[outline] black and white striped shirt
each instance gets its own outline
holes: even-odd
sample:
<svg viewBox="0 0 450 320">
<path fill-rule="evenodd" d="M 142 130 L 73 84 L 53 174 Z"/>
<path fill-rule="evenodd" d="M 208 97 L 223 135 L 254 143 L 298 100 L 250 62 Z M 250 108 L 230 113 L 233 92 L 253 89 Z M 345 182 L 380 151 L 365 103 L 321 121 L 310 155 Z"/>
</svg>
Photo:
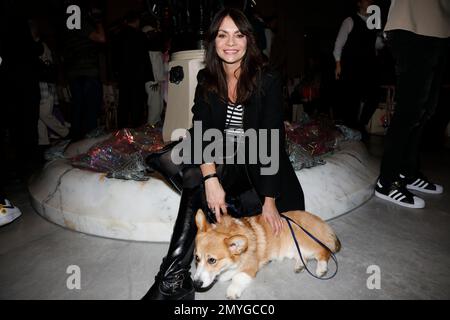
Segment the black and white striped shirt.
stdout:
<svg viewBox="0 0 450 320">
<path fill-rule="evenodd" d="M 242 105 L 238 105 L 228 104 L 227 107 L 227 111 L 225 127 L 225 132 L 227 135 L 238 136 L 242 136 L 244 132 L 243 127 L 243 114 L 244 110 Z"/>
</svg>

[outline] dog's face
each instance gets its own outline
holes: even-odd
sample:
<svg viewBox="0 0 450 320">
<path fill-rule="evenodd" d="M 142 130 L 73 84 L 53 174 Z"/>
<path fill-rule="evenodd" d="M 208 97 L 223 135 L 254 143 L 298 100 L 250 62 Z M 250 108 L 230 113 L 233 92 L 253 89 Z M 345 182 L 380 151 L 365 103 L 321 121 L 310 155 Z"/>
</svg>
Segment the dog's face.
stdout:
<svg viewBox="0 0 450 320">
<path fill-rule="evenodd" d="M 194 256 L 197 268 L 193 279 L 194 283 L 197 288 L 207 288 L 216 280 L 219 275 L 226 271 L 237 268 L 241 254 L 247 250 L 247 238 L 242 235 L 234 235 L 230 232 L 231 218 L 223 215 L 221 225 L 210 225 L 207 221 L 205 215 L 201 209 L 196 213 L 196 223 L 198 228 L 198 232 L 196 238 L 196 247 Z"/>
</svg>

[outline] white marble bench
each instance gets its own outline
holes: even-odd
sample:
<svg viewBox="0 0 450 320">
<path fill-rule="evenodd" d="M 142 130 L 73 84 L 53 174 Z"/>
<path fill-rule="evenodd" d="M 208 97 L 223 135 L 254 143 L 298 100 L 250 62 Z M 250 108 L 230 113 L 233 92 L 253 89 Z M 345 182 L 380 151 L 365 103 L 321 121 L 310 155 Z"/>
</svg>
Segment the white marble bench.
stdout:
<svg viewBox="0 0 450 320">
<path fill-rule="evenodd" d="M 29 186 L 33 206 L 40 215 L 53 222 L 69 229 L 89 234 L 118 239 L 142 241 L 155 241 L 160 242 L 169 241 L 177 212 L 180 196 L 163 181 L 156 176 L 145 182 L 129 181 L 106 178 L 104 174 L 97 173 L 72 167 L 69 160 L 59 159 L 47 163 L 43 170 L 32 177 Z M 361 205 L 371 197 L 378 172 L 378 163 L 367 152 L 364 145 L 359 142 L 345 142 L 333 155 L 326 158 L 326 165 L 301 170 L 296 172 L 304 191 L 307 210 L 314 213 L 327 220 L 343 214 Z M 88 139 L 69 146 L 65 156 L 72 156 L 88 150 L 90 146 L 101 139 Z"/>
</svg>

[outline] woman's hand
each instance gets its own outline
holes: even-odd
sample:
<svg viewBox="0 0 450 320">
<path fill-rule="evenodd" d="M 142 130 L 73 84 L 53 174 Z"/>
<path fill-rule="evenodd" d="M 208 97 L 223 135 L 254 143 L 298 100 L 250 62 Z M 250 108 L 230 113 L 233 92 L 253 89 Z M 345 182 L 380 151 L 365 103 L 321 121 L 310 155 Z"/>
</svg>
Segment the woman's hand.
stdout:
<svg viewBox="0 0 450 320">
<path fill-rule="evenodd" d="M 262 215 L 265 220 L 271 227 L 275 235 L 275 236 L 279 236 L 283 228 L 283 222 L 277 208 L 276 207 L 275 200 L 276 199 L 267 197 L 266 196 L 265 201 L 263 206 Z"/>
<path fill-rule="evenodd" d="M 215 215 L 218 223 L 222 222 L 221 221 L 221 210 L 225 214 L 227 214 L 227 209 L 225 201 L 225 193 L 217 177 L 206 179 L 205 184 L 205 188 L 206 198 L 208 206 Z"/>
</svg>

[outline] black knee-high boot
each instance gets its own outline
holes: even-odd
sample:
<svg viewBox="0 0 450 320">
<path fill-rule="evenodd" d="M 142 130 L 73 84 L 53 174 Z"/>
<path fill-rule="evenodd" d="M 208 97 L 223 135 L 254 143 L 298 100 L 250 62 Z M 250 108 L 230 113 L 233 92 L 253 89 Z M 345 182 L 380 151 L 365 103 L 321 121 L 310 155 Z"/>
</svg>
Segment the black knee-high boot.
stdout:
<svg viewBox="0 0 450 320">
<path fill-rule="evenodd" d="M 182 192 L 180 205 L 178 215 L 175 224 L 168 252 L 161 265 L 158 273 L 155 278 L 155 282 L 147 293 L 142 299 L 145 300 L 193 300 L 195 297 L 195 291 L 190 274 L 190 266 L 193 258 L 194 242 L 197 231 L 195 220 L 195 215 L 198 209 L 201 205 L 201 186 L 193 188 L 184 188 Z"/>
<path fill-rule="evenodd" d="M 149 155 L 146 159 L 146 164 L 152 169 L 160 173 L 171 186 L 180 193 L 182 192 L 183 184 L 183 165 L 177 165 L 172 162 L 171 158 L 171 152 L 174 147 L 180 142 L 178 141 L 171 143 L 160 150 L 153 153 Z"/>
<path fill-rule="evenodd" d="M 168 252 L 161 265 L 154 283 L 142 300 L 170 300 L 195 299 L 195 292 L 192 280 L 190 274 L 190 266 L 193 258 L 193 254 L 197 229 L 195 222 L 195 215 L 198 209 L 203 208 L 207 208 L 201 177 L 201 170 L 197 167 L 180 165 L 176 165 L 172 162 L 171 155 L 171 151 L 178 141 L 170 144 L 161 150 L 150 155 L 146 160 L 147 165 L 162 175 L 172 187 L 181 192 L 181 199 L 178 213 L 170 243 Z M 211 214 L 208 210 L 204 210 L 207 214 L 207 218 Z"/>
</svg>

